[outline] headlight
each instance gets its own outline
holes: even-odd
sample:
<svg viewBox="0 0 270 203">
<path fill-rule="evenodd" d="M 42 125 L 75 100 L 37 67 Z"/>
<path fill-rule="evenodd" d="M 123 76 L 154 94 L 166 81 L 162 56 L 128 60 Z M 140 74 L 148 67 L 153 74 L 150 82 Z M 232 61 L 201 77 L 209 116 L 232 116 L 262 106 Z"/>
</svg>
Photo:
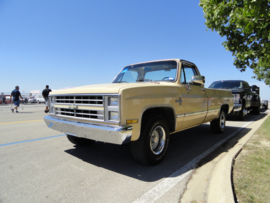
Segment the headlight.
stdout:
<svg viewBox="0 0 270 203">
<path fill-rule="evenodd" d="M 118 97 L 109 97 L 108 100 L 108 105 L 111 106 L 118 106 Z"/>
<path fill-rule="evenodd" d="M 120 106 L 120 101 L 119 96 L 113 95 L 107 95 L 109 96 L 105 96 L 105 108 L 104 119 L 105 121 L 118 122 L 120 121 L 120 109 L 119 104 Z"/>
<path fill-rule="evenodd" d="M 240 95 L 241 94 L 234 94 L 234 102 L 235 104 L 239 104 L 240 102 L 240 98 L 241 100 Z"/>
<path fill-rule="evenodd" d="M 115 121 L 119 121 L 119 114 L 120 113 L 116 112 L 111 111 L 110 113 L 109 111 L 109 120 Z"/>
<path fill-rule="evenodd" d="M 55 110 L 54 106 L 55 102 L 55 97 L 49 97 L 49 103 L 48 101 L 49 105 L 49 110 L 50 114 L 55 114 Z"/>
<path fill-rule="evenodd" d="M 55 101 L 55 97 L 51 97 L 51 103 L 53 103 L 54 105 Z"/>
</svg>

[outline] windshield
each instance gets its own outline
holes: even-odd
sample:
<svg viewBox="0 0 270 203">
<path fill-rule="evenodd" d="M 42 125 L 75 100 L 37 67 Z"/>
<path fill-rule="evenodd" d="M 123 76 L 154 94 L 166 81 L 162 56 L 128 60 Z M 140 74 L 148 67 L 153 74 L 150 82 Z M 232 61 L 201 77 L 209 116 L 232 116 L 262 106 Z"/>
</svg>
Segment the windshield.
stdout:
<svg viewBox="0 0 270 203">
<path fill-rule="evenodd" d="M 117 76 L 114 80 L 113 83 L 129 83 L 142 82 L 157 81 L 174 82 L 176 78 L 177 62 L 175 61 L 164 61 L 160 62 L 155 62 L 140 64 L 125 67 Z"/>
<path fill-rule="evenodd" d="M 208 87 L 211 88 L 226 89 L 242 89 L 243 87 L 243 83 L 240 81 L 217 81 L 215 82 L 214 82 Z"/>
</svg>

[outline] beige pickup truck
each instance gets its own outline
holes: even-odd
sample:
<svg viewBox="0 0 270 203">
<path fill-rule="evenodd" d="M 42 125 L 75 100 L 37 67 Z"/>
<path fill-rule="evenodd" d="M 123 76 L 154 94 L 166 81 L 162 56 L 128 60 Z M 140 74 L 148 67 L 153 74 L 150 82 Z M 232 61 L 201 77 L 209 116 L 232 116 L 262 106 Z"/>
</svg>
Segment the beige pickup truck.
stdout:
<svg viewBox="0 0 270 203">
<path fill-rule="evenodd" d="M 97 141 L 116 144 L 120 145 L 130 143 L 131 153 L 138 162 L 148 165 L 154 165 L 161 161 L 164 157 L 167 151 L 170 138 L 170 134 L 194 127 L 206 122 L 210 122 L 211 129 L 215 132 L 220 133 L 225 130 L 226 115 L 233 110 L 234 102 L 234 98 L 231 91 L 212 89 L 208 89 L 204 87 L 205 79 L 200 73 L 196 65 L 188 61 L 176 59 L 168 59 L 135 64 L 124 67 L 111 83 L 107 84 L 92 85 L 56 91 L 50 93 L 49 98 L 49 116 L 43 117 L 48 127 L 62 132 L 66 134 L 69 141 L 77 145 L 89 145 Z"/>
</svg>

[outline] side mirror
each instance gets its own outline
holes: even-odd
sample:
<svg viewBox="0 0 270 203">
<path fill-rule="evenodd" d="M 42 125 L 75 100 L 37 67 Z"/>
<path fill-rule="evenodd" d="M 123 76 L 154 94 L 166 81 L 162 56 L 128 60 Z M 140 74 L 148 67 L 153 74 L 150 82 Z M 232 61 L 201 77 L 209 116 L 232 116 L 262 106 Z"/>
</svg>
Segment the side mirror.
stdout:
<svg viewBox="0 0 270 203">
<path fill-rule="evenodd" d="M 205 81 L 205 77 L 204 76 L 194 75 L 191 80 L 191 82 L 196 84 L 203 85 L 204 85 Z"/>
</svg>

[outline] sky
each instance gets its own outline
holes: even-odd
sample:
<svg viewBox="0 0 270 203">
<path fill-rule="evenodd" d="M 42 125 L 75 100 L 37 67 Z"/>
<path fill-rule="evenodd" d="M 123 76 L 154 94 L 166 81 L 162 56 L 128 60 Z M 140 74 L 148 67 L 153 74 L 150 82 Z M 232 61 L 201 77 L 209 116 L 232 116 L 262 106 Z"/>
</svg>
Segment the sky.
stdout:
<svg viewBox="0 0 270 203">
<path fill-rule="evenodd" d="M 0 68 L 1 72 L 0 87 L 0 92 L 10 93 L 16 85 L 20 86 L 21 93 L 28 93 L 34 90 L 43 90 L 47 84 L 52 89 L 57 89 L 95 84 L 111 83 L 114 78 L 122 68 L 130 64 L 154 60 L 178 58 L 187 60 L 196 64 L 200 71 L 206 78 L 205 88 L 217 80 L 230 80 L 239 79 L 247 81 L 251 85 L 259 85 L 261 99 L 270 100 L 269 87 L 263 82 L 252 78 L 253 72 L 250 68 L 241 73 L 233 64 L 233 57 L 231 52 L 226 51 L 222 44 L 227 39 L 221 37 L 218 33 L 207 29 L 203 12 L 198 0 L 97 0 L 39 0 L 0 0 Z"/>
</svg>

